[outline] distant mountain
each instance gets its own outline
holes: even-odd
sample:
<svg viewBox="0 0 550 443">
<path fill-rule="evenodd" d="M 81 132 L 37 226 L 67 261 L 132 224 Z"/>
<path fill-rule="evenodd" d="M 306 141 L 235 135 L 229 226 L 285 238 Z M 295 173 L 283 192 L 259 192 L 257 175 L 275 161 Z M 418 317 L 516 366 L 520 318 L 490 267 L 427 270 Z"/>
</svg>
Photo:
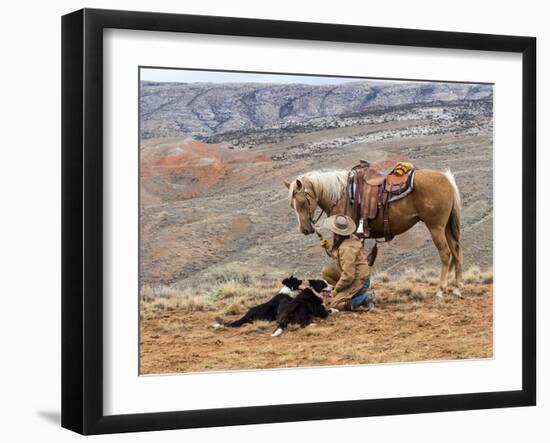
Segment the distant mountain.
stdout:
<svg viewBox="0 0 550 443">
<path fill-rule="evenodd" d="M 163 83 L 142 81 L 140 98 L 141 138 L 145 139 L 180 136 L 190 136 L 200 139 L 227 132 L 292 126 L 322 116 L 341 116 L 365 112 L 369 110 L 435 102 L 447 102 L 484 99 L 492 96 L 492 86 L 488 85 L 449 83 L 387 83 L 364 81 L 335 85 L 267 84 Z"/>
</svg>

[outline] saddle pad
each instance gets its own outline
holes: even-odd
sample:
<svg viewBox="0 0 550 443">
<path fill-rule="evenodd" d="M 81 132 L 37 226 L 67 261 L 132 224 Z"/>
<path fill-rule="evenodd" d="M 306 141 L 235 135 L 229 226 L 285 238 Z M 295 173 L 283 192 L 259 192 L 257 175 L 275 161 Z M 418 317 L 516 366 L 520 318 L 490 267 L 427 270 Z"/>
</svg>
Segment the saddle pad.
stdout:
<svg viewBox="0 0 550 443">
<path fill-rule="evenodd" d="M 390 175 L 402 176 L 411 170 L 417 169 L 416 168 L 412 163 L 406 162 L 400 162 L 396 164 L 396 165 L 390 173 Z"/>
<path fill-rule="evenodd" d="M 414 187 L 414 179 L 416 171 L 417 170 L 413 170 L 409 172 L 409 176 L 407 181 L 407 185 L 404 191 L 397 195 L 393 195 L 389 197 L 388 202 L 389 203 L 390 203 L 403 198 L 410 194 L 413 191 Z"/>
</svg>

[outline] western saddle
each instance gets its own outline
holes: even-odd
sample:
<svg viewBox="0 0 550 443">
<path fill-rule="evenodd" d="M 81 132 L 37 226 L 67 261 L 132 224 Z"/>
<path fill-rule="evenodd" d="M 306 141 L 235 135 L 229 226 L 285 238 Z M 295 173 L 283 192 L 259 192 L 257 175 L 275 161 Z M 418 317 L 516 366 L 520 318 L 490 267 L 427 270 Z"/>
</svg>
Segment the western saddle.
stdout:
<svg viewBox="0 0 550 443">
<path fill-rule="evenodd" d="M 369 162 L 361 160 L 359 164 L 352 168 L 348 176 L 348 197 L 352 206 L 352 216 L 358 227 L 356 234 L 364 238 L 372 238 L 369 222 L 377 217 L 379 208 L 382 208 L 383 214 L 384 237 L 386 241 L 390 241 L 394 238 L 390 231 L 389 220 L 389 203 L 405 196 L 412 191 L 415 168 L 413 164 L 401 162 L 396 165 L 389 174 L 385 175 L 376 170 Z"/>
</svg>

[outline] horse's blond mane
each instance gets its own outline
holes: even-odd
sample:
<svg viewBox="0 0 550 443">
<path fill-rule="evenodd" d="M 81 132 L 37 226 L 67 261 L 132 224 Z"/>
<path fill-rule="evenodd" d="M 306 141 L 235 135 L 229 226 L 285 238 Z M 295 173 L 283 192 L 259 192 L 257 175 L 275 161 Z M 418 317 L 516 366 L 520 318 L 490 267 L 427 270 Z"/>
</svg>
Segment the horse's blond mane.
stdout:
<svg viewBox="0 0 550 443">
<path fill-rule="evenodd" d="M 338 201 L 344 194 L 347 181 L 348 171 L 344 170 L 315 170 L 304 174 L 298 177 L 299 180 L 306 179 L 312 183 L 315 192 L 319 200 L 329 201 L 334 203 Z M 290 187 L 290 195 L 292 195 L 296 181 L 294 181 Z"/>
</svg>

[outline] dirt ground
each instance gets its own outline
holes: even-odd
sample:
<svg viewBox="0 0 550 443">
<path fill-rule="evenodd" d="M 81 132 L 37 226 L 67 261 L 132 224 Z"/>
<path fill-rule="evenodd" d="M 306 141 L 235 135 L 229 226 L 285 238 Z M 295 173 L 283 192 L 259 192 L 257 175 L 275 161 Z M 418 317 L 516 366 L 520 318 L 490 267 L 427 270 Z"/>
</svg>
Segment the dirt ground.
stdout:
<svg viewBox="0 0 550 443">
<path fill-rule="evenodd" d="M 269 335 L 274 329 L 274 323 L 259 322 L 236 329 L 212 329 L 212 320 L 221 314 L 215 310 L 200 312 L 177 310 L 160 313 L 141 319 L 140 356 L 140 371 L 141 375 L 191 372 L 300 367 L 436 360 L 491 358 L 493 354 L 493 307 L 492 284 L 477 283 L 465 285 L 462 299 L 448 293 L 444 301 L 437 301 L 433 296 L 436 290 L 434 284 L 418 283 L 414 291 L 399 290 L 397 283 L 387 282 L 376 285 L 378 303 L 375 309 L 366 313 L 340 312 L 305 329 L 291 328 L 281 336 L 274 338 Z M 227 320 L 239 317 L 226 315 Z"/>
</svg>

